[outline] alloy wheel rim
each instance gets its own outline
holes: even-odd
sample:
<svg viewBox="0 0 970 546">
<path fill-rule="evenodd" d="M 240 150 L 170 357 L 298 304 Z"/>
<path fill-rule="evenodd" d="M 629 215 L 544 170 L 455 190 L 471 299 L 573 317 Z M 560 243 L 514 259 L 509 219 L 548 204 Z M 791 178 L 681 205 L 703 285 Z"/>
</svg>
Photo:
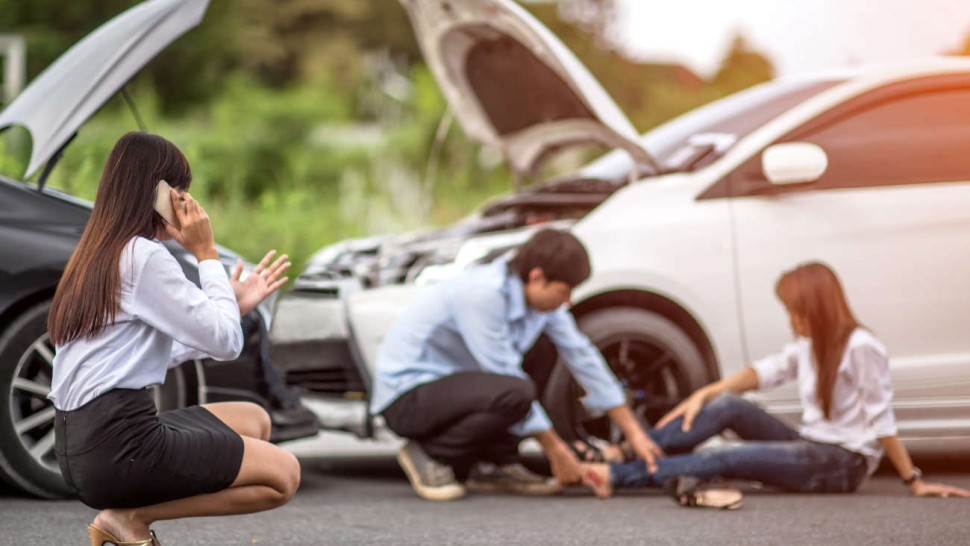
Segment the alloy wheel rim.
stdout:
<svg viewBox="0 0 970 546">
<path fill-rule="evenodd" d="M 19 360 L 14 372 L 8 396 L 12 424 L 20 445 L 38 465 L 52 472 L 60 473 L 54 450 L 55 442 L 54 430 L 55 408 L 48 398 L 52 384 L 53 362 L 55 350 L 46 332 L 31 344 Z M 153 399 L 159 408 L 162 395 L 161 389 L 156 385 L 151 388 Z M 185 382 L 179 369 L 176 378 L 180 386 Z M 184 394 L 178 398 L 177 407 L 185 406 Z"/>
<path fill-rule="evenodd" d="M 54 430 L 55 408 L 46 396 L 50 393 L 53 369 L 54 349 L 46 332 L 29 346 L 19 360 L 13 374 L 8 398 L 10 407 L 9 412 L 15 435 L 24 451 L 39 465 L 53 472 L 59 472 L 54 452 Z"/>
<path fill-rule="evenodd" d="M 643 335 L 620 334 L 600 341 L 596 344 L 611 369 L 623 386 L 634 413 L 642 424 L 651 424 L 672 408 L 687 394 L 687 381 L 683 374 L 680 361 L 676 354 L 662 341 Z M 622 432 L 606 416 L 591 416 L 579 401 L 582 392 L 577 382 L 571 381 L 574 396 L 573 427 L 577 437 L 594 436 L 613 443 L 622 441 Z"/>
</svg>

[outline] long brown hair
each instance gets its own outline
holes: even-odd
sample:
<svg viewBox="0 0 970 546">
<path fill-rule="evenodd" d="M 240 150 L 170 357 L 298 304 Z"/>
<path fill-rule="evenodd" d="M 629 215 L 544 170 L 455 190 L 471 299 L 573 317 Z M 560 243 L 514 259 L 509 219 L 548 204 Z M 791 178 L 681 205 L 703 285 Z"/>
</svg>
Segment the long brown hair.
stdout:
<svg viewBox="0 0 970 546">
<path fill-rule="evenodd" d="M 154 238 L 164 222 L 154 208 L 156 186 L 159 180 L 165 180 L 174 188 L 187 189 L 191 182 L 191 173 L 187 159 L 172 143 L 159 136 L 141 132 L 130 132 L 121 137 L 108 156 L 100 181 L 92 212 L 78 245 L 71 257 L 61 278 L 52 302 L 48 323 L 50 338 L 58 346 L 77 339 L 95 335 L 114 322 L 120 299 L 120 256 L 126 244 L 135 236 Z"/>
<path fill-rule="evenodd" d="M 817 369 L 816 395 L 821 404 L 825 418 L 830 419 L 833 391 L 843 353 L 852 333 L 859 325 L 849 306 L 839 279 L 831 268 L 823 263 L 813 262 L 803 264 L 783 274 L 776 283 L 775 292 L 786 307 L 790 315 L 794 315 L 807 322 Z"/>
</svg>

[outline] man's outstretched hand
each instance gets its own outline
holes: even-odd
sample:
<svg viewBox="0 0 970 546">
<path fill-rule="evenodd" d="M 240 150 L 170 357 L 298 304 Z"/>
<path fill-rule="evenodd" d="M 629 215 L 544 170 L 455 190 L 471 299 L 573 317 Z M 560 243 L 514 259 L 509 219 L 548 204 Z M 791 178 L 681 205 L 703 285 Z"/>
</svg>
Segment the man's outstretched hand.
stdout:
<svg viewBox="0 0 970 546">
<path fill-rule="evenodd" d="M 547 453 L 547 457 L 550 463 L 550 468 L 553 476 L 560 484 L 565 485 L 575 484 L 580 482 L 582 477 L 582 468 L 576 455 L 564 444 L 559 448 Z"/>
</svg>

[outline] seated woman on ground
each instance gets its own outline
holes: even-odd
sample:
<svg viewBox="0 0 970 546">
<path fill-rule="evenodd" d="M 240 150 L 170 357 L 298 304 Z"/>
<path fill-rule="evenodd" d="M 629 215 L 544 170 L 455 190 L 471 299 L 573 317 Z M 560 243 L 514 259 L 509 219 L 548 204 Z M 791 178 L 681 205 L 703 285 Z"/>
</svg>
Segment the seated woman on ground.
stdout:
<svg viewBox="0 0 970 546">
<path fill-rule="evenodd" d="M 649 435 L 669 455 L 657 460 L 657 472 L 649 473 L 643 461 L 584 465 L 584 481 L 600 498 L 610 497 L 614 488 L 671 486 L 678 501 L 686 506 L 704 505 L 705 499 L 695 494 L 695 483 L 716 478 L 750 480 L 796 492 L 846 493 L 855 491 L 875 471 L 884 452 L 914 496 L 968 497 L 970 492 L 954 486 L 925 482 L 898 437 L 893 409 L 888 359 L 884 345 L 854 318 L 836 274 L 823 263 L 807 263 L 783 274 L 774 287 L 786 309 L 797 340 L 785 346 L 782 352 L 755 362 L 751 367 L 697 390 L 660 420 Z M 803 408 L 801 427 L 797 431 L 736 395 L 746 391 L 769 388 L 796 379 Z M 744 442 L 694 453 L 693 447 L 729 428 Z M 728 499 L 722 508 L 739 503 Z"/>
</svg>

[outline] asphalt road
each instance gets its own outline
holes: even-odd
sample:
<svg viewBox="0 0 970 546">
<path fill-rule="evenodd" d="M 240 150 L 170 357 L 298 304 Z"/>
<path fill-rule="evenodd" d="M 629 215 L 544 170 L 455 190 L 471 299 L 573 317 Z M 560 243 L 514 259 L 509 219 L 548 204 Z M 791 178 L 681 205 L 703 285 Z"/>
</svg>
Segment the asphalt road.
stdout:
<svg viewBox="0 0 970 546">
<path fill-rule="evenodd" d="M 681 508 L 659 493 L 647 491 L 630 492 L 603 502 L 577 489 L 558 497 L 540 499 L 505 496 L 474 496 L 452 503 L 428 503 L 417 498 L 386 448 L 349 459 L 345 450 L 326 456 L 309 456 L 300 450 L 304 477 L 297 497 L 288 505 L 272 512 L 243 516 L 162 522 L 153 526 L 165 546 L 212 545 L 350 545 L 505 544 L 619 545 L 623 544 L 690 545 L 959 545 L 970 545 L 970 500 L 911 498 L 893 475 L 879 473 L 858 492 L 850 495 L 797 495 L 748 490 L 743 508 L 733 513 Z M 86 545 L 85 527 L 95 512 L 76 501 L 38 501 L 4 490 L 0 494 L 0 545 Z M 964 459 L 919 460 L 931 478 L 970 488 L 970 464 Z"/>
</svg>

